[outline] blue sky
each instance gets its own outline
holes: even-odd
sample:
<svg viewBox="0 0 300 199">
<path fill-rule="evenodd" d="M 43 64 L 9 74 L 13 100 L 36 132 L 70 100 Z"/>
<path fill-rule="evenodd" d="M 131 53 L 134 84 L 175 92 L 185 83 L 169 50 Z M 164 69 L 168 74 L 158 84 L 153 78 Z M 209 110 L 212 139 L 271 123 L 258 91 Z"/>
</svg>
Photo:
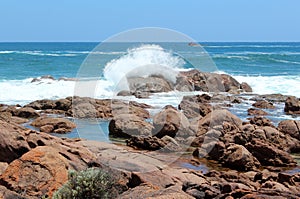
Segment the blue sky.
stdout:
<svg viewBox="0 0 300 199">
<path fill-rule="evenodd" d="M 49 1 L 33 0 L 0 0 L 0 41 L 4 42 L 9 41 L 101 41 L 119 32 L 134 28 L 145 27 L 161 27 L 173 29 L 182 32 L 199 41 L 300 41 L 300 0 L 108 0 L 104 1 L 100 0 L 53 0 Z"/>
</svg>

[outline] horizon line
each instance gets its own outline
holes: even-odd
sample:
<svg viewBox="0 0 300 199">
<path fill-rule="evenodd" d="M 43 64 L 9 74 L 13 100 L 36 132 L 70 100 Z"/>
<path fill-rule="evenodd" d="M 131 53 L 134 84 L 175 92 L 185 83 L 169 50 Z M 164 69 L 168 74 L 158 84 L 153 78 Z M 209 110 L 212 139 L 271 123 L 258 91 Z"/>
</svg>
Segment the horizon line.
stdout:
<svg viewBox="0 0 300 199">
<path fill-rule="evenodd" d="M 0 43 L 99 43 L 104 42 L 106 41 L 0 41 Z M 259 43 L 285 43 L 289 42 L 294 43 L 299 43 L 300 41 L 300 40 L 296 41 L 288 41 L 290 40 L 284 41 L 250 41 L 244 40 L 246 41 L 241 40 L 239 41 L 197 41 L 195 42 L 202 43 L 208 43 L 212 42 L 221 43 L 254 43 L 252 42 Z M 127 43 L 125 42 L 121 42 L 115 41 L 117 42 L 107 42 L 110 43 Z M 134 43 L 134 41 L 130 41 L 129 43 Z M 168 43 L 172 43 L 172 41 L 167 41 Z M 162 42 L 156 42 L 159 43 L 164 43 Z M 141 41 L 137 41 L 135 42 L 139 42 Z"/>
</svg>

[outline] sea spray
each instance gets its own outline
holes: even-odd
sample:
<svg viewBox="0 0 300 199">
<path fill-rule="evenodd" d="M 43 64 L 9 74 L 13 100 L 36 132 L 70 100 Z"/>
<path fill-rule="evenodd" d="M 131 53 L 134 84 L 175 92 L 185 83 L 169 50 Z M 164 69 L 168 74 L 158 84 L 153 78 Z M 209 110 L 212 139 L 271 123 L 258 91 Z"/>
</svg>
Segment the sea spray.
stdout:
<svg viewBox="0 0 300 199">
<path fill-rule="evenodd" d="M 171 82 L 176 83 L 176 75 L 173 73 L 184 66 L 185 62 L 181 57 L 177 56 L 171 52 L 165 51 L 161 46 L 157 45 L 146 44 L 136 48 L 128 49 L 127 53 L 119 58 L 113 60 L 106 64 L 104 71 L 104 77 L 108 80 L 113 82 L 117 84 L 125 77 L 133 77 L 135 76 L 144 77 L 152 75 L 160 75 Z M 150 65 L 153 67 L 144 67 Z"/>
</svg>

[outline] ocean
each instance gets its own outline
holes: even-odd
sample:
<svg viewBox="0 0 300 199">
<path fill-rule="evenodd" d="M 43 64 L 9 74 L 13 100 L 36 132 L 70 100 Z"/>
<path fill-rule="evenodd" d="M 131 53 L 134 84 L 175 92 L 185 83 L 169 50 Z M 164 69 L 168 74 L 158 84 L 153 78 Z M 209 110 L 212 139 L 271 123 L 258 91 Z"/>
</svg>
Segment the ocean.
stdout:
<svg viewBox="0 0 300 199">
<path fill-rule="evenodd" d="M 300 43 L 224 43 L 200 42 L 201 46 L 191 46 L 186 43 L 160 43 L 152 44 L 130 43 L 109 43 L 105 44 L 91 43 L 0 43 L 0 103 L 7 104 L 17 104 L 24 105 L 37 99 L 57 99 L 77 95 L 75 81 L 69 81 L 59 80 L 59 78 L 86 78 L 90 81 L 97 81 L 96 86 L 87 88 L 88 96 L 99 98 L 111 98 L 116 95 L 116 90 L 125 74 L 131 72 L 134 76 L 137 72 L 142 75 L 156 74 L 163 75 L 171 81 L 174 81 L 173 69 L 177 71 L 195 68 L 205 71 L 230 74 L 239 81 L 250 84 L 255 94 L 271 94 L 278 93 L 300 97 Z M 77 128 L 67 137 L 81 137 L 94 140 L 108 141 L 107 121 L 92 121 L 76 120 Z M 133 100 L 150 104 L 156 108 L 151 114 L 168 104 L 176 106 L 180 103 L 182 96 L 192 93 L 169 92 L 171 93 L 160 93 L 152 96 L 148 99 L 137 99 L 132 97 Z M 276 110 L 268 110 L 268 117 L 276 124 L 283 119 L 297 119 L 299 118 L 285 115 L 283 111 L 283 104 L 278 104 Z M 254 101 L 249 100 L 242 104 L 235 104 L 230 110 L 244 120 L 249 117 L 246 111 Z M 56 80 L 48 79 L 32 82 L 33 78 L 38 78 L 45 75 L 52 75 Z M 138 71 L 139 67 L 147 64 L 168 66 L 171 68 L 162 68 L 144 67 Z"/>
</svg>

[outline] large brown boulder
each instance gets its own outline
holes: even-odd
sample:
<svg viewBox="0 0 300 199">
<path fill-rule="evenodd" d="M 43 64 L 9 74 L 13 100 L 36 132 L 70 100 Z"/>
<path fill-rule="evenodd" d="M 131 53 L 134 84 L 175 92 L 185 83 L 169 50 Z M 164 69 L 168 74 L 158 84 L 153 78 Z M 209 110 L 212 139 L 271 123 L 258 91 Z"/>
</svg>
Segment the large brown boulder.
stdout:
<svg viewBox="0 0 300 199">
<path fill-rule="evenodd" d="M 251 87 L 247 84 L 245 83 L 241 84 L 235 79 L 232 76 L 225 74 L 208 73 L 199 71 L 195 69 L 190 71 L 180 72 L 175 86 L 176 89 L 182 91 L 193 91 L 216 92 L 226 92 L 237 93 L 241 91 L 246 92 L 250 92 L 252 91 Z"/>
<path fill-rule="evenodd" d="M 41 132 L 50 133 L 65 133 L 70 132 L 76 127 L 75 123 L 74 123 L 67 119 L 63 118 L 57 118 L 43 117 L 39 117 L 31 123 L 32 126 L 37 127 L 39 128 Z"/>
<path fill-rule="evenodd" d="M 300 140 L 300 121 L 292 120 L 284 120 L 286 121 L 281 121 L 278 125 L 278 129 L 282 132 L 286 134 L 288 134 L 293 137 L 299 140 Z"/>
<path fill-rule="evenodd" d="M 13 161 L 2 175 L 0 179 L 0 184 L 16 192 L 29 196 L 33 198 L 40 198 L 46 195 L 51 197 L 54 191 L 61 187 L 68 179 L 68 173 L 69 165 L 67 160 L 55 148 L 44 146 L 38 147 L 25 154 L 19 159 Z"/>
<path fill-rule="evenodd" d="M 229 125 L 233 127 L 231 128 L 236 128 L 240 129 L 242 126 L 242 120 L 227 110 L 225 109 L 217 109 L 219 110 L 214 110 L 198 121 L 196 127 L 194 124 L 194 129 L 195 127 L 197 128 L 192 130 L 196 131 L 198 136 L 206 133 L 211 129 L 218 126 L 223 127 L 223 124 L 231 124 Z"/>
<path fill-rule="evenodd" d="M 114 117 L 109 123 L 109 135 L 118 138 L 129 138 L 132 136 L 141 136 L 146 137 L 151 136 L 151 133 L 153 128 L 152 124 L 151 124 L 147 122 L 142 118 L 132 114 L 121 114 L 119 115 Z"/>
<path fill-rule="evenodd" d="M 285 104 L 284 111 L 288 114 L 300 114 L 300 103 L 299 99 L 293 96 L 290 96 L 289 98 L 288 96 L 285 102 Z"/>
<path fill-rule="evenodd" d="M 153 127 L 154 125 L 153 133 L 156 137 L 161 138 L 165 136 L 175 137 L 177 134 L 181 136 L 189 136 L 190 134 L 189 126 L 190 126 L 189 120 L 187 118 L 184 114 L 180 112 L 175 108 L 171 106 L 166 106 L 164 109 L 153 117 Z"/>
<path fill-rule="evenodd" d="M 244 147 L 245 146 L 233 144 L 227 148 L 223 158 L 222 157 L 223 165 L 228 167 L 234 169 L 241 171 L 246 171 L 253 170 L 257 169 L 260 165 L 260 164 L 256 158 Z"/>
</svg>

